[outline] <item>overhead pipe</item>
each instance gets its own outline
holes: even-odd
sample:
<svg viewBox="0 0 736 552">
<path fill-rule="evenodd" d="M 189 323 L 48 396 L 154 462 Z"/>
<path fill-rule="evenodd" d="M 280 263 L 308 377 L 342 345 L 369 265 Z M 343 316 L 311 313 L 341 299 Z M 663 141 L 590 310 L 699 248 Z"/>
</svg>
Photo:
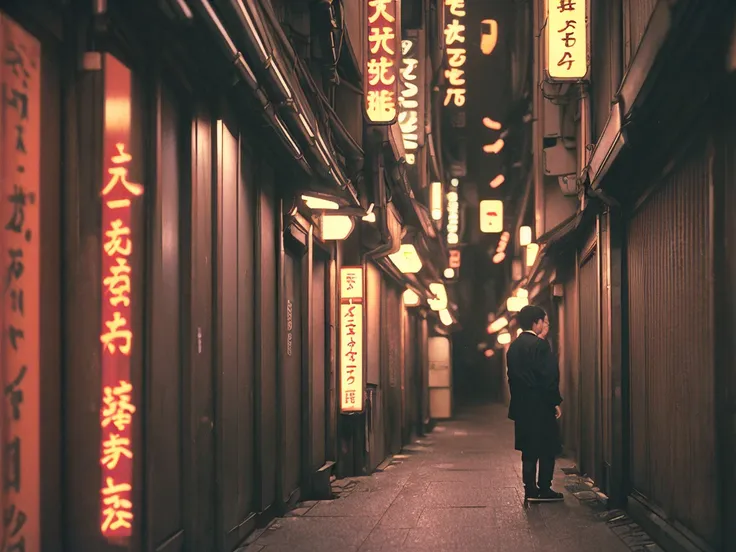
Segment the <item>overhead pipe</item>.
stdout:
<svg viewBox="0 0 736 552">
<path fill-rule="evenodd" d="M 207 0 L 198 0 L 195 5 L 198 11 L 218 39 L 221 46 L 230 59 L 241 78 L 254 94 L 256 100 L 262 108 L 264 117 L 276 130 L 284 145 L 292 152 L 292 156 L 309 175 L 314 172 L 305 159 L 302 151 L 275 110 L 273 105 L 259 84 L 254 73 L 246 61 L 242 53 L 238 49 L 214 10 Z"/>
<path fill-rule="evenodd" d="M 294 131 L 301 143 L 305 144 L 316 162 L 313 167 L 321 177 L 334 179 L 341 189 L 348 189 L 354 201 L 358 203 L 357 195 L 350 184 L 350 180 L 343 174 L 321 136 L 317 127 L 313 127 L 310 118 L 314 119 L 310 109 L 305 107 L 306 100 L 300 97 L 300 88 L 290 86 L 289 80 L 280 68 L 278 55 L 266 41 L 266 33 L 261 34 L 258 29 L 262 24 L 252 6 L 250 12 L 241 0 L 230 0 L 232 7 L 237 14 L 249 46 L 249 54 L 263 64 L 264 72 L 268 80 L 269 89 L 275 92 L 281 104 L 281 114 L 284 118 L 283 126 Z M 247 66 L 244 57 L 235 45 L 208 0 L 199 0 L 199 4 L 207 18 L 215 27 L 216 32 L 221 38 L 226 37 L 225 44 L 231 55 L 235 56 L 235 62 L 238 67 Z M 256 80 L 252 70 L 248 67 L 251 77 Z"/>
</svg>

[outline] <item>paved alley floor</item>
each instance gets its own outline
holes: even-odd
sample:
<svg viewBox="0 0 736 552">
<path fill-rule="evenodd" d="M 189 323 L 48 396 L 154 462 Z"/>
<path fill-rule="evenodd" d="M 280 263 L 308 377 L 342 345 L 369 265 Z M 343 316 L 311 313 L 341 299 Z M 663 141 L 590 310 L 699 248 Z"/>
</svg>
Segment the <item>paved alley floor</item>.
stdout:
<svg viewBox="0 0 736 552">
<path fill-rule="evenodd" d="M 452 421 L 440 423 L 431 434 L 414 442 L 380 471 L 370 476 L 334 481 L 339 498 L 334 500 L 302 503 L 286 517 L 278 519 L 259 534 L 254 535 L 245 550 L 249 552 L 351 552 L 394 551 L 595 552 L 660 551 L 622 512 L 608 512 L 584 479 L 562 472 L 572 464 L 561 461 L 556 469 L 555 488 L 566 495 L 563 503 L 524 505 L 520 457 L 513 449 L 513 424 L 506 419 L 506 410 L 497 404 L 465 410 Z"/>
</svg>

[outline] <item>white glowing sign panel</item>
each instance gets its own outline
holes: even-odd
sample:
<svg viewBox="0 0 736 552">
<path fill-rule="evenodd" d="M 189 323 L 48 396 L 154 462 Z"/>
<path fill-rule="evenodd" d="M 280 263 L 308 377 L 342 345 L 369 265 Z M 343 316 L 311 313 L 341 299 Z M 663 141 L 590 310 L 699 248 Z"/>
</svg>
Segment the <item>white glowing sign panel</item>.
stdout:
<svg viewBox="0 0 736 552">
<path fill-rule="evenodd" d="M 447 8 L 446 21 L 444 32 L 444 37 L 447 56 L 447 67 L 444 74 L 447 84 L 444 102 L 444 106 L 453 105 L 457 107 L 464 107 L 466 100 L 466 82 L 464 66 L 467 60 L 466 37 L 466 28 L 464 21 L 466 14 L 466 5 L 465 0 L 443 0 Z"/>
<path fill-rule="evenodd" d="M 547 71 L 550 78 L 554 80 L 579 80 L 584 78 L 588 71 L 587 48 L 587 23 L 586 0 L 546 0 L 546 8 L 547 16 L 546 33 Z"/>
<path fill-rule="evenodd" d="M 459 243 L 459 201 L 458 188 L 454 186 L 453 190 L 447 193 L 447 243 L 450 245 L 455 245 Z"/>
<path fill-rule="evenodd" d="M 364 344 L 363 305 L 363 267 L 342 267 L 340 274 L 340 286 L 341 292 L 340 309 L 340 401 L 342 413 L 362 412 L 363 408 L 364 388 L 363 356 Z"/>
<path fill-rule="evenodd" d="M 503 230 L 503 202 L 499 200 L 484 200 L 480 202 L 480 211 L 479 215 L 480 221 L 480 230 L 484 233 L 501 233 Z"/>
<path fill-rule="evenodd" d="M 401 84 L 398 121 L 402 134 L 407 164 L 412 165 L 416 164 L 416 151 L 421 143 L 420 136 L 424 126 L 423 116 L 420 112 L 420 89 L 423 93 L 423 87 L 419 88 L 420 78 L 419 40 L 418 33 L 410 35 L 408 30 L 407 35 L 402 41 L 401 46 L 402 59 L 400 72 L 401 78 Z"/>
</svg>

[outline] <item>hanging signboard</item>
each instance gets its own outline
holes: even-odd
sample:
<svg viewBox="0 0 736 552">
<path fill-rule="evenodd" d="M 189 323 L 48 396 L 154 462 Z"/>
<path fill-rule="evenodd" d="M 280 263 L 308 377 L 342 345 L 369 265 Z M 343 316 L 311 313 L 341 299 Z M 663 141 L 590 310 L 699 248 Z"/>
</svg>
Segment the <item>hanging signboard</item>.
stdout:
<svg viewBox="0 0 736 552">
<path fill-rule="evenodd" d="M 546 23 L 545 27 L 546 41 L 546 67 L 549 78 L 554 81 L 584 80 L 588 72 L 587 19 L 586 0 L 546 0 Z"/>
<path fill-rule="evenodd" d="M 425 61 L 424 51 L 421 47 L 421 36 L 419 31 L 404 31 L 401 47 L 402 58 L 401 65 L 401 86 L 398 121 L 403 137 L 403 142 L 406 153 L 406 161 L 408 165 L 416 165 L 416 152 L 424 142 L 424 75 L 423 68 Z"/>
<path fill-rule="evenodd" d="M 340 383 L 340 396 L 341 412 L 346 414 L 362 412 L 363 408 L 364 388 L 363 354 L 365 338 L 363 312 L 363 292 L 364 288 L 362 267 L 342 267 L 340 271 Z"/>
<path fill-rule="evenodd" d="M 366 61 L 364 84 L 365 111 L 368 121 L 373 124 L 388 125 L 395 123 L 398 117 L 399 83 L 400 77 L 398 60 L 400 59 L 399 26 L 400 15 L 398 7 L 398 0 L 367 0 L 367 30 Z"/>
<path fill-rule="evenodd" d="M 131 71 L 111 55 L 105 55 L 105 106 L 103 152 L 103 170 L 100 195 L 102 203 L 102 272 L 101 276 L 102 294 L 100 342 L 101 346 L 101 400 L 100 423 L 101 428 L 100 463 L 102 468 L 100 498 L 100 526 L 102 534 L 110 541 L 123 542 L 132 535 L 133 513 L 133 469 L 134 455 L 132 430 L 133 418 L 137 409 L 132 400 L 134 390 L 131 378 L 131 356 L 135 337 L 132 330 L 134 298 L 131 283 L 138 268 L 131 261 L 131 256 L 138 243 L 137 229 L 133 225 L 132 209 L 144 192 L 144 186 L 130 180 L 129 169 L 134 157 L 130 154 L 132 78 Z"/>
<path fill-rule="evenodd" d="M 484 233 L 501 233 L 503 230 L 503 202 L 500 200 L 484 200 L 480 202 L 480 211 L 479 215 L 480 223 L 480 231 Z"/>
<path fill-rule="evenodd" d="M 3 511 L 2 550 L 40 552 L 40 413 L 40 229 L 41 91 L 41 46 L 39 41 L 8 17 L 0 13 L 0 43 L 2 47 L 2 65 L 0 69 L 0 84 L 3 96 L 1 112 L 0 163 L 3 227 L 0 251 L 5 266 L 2 309 L 3 339 L 0 349 L 2 356 L 2 406 L 0 435 L 2 439 L 0 505 Z"/>
</svg>

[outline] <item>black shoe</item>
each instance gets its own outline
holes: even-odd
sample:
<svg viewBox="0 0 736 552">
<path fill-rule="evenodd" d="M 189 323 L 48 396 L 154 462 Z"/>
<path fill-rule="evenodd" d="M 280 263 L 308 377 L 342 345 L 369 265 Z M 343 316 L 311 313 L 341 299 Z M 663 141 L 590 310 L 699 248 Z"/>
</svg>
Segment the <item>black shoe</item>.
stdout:
<svg viewBox="0 0 736 552">
<path fill-rule="evenodd" d="M 541 502 L 557 502 L 565 500 L 561 493 L 556 492 L 550 488 L 551 489 L 541 489 L 538 494 L 534 501 Z"/>
<path fill-rule="evenodd" d="M 539 497 L 539 491 L 540 490 L 535 487 L 533 488 L 525 488 L 525 501 L 537 501 Z"/>
</svg>

